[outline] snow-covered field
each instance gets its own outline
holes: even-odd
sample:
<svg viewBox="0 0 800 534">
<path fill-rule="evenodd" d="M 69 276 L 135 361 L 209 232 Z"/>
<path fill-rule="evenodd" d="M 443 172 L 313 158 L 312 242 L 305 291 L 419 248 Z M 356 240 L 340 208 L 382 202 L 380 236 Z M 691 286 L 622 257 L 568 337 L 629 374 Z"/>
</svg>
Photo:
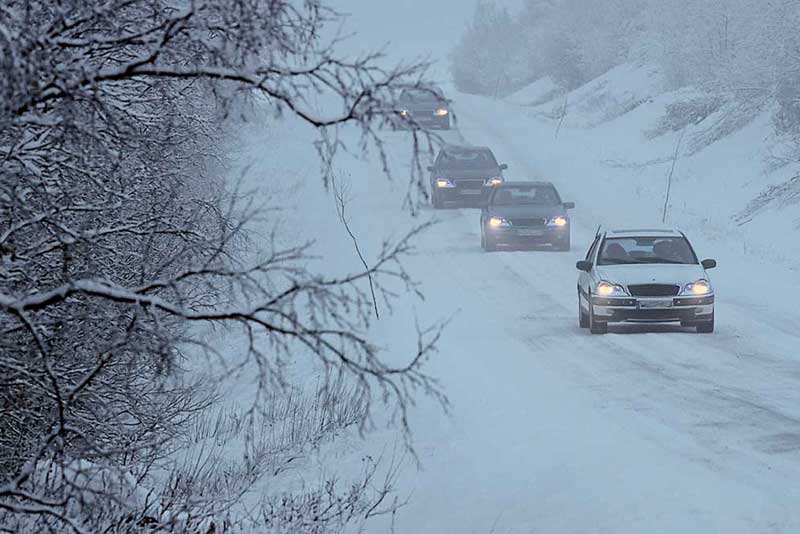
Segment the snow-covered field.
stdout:
<svg viewBox="0 0 800 534">
<path fill-rule="evenodd" d="M 478 213 L 474 210 L 424 210 L 417 221 L 402 207 L 410 149 L 404 133 L 385 133 L 396 171 L 394 183 L 386 181 L 376 161 L 339 158 L 339 175 L 351 185 L 350 222 L 367 255 L 376 252 L 384 236 L 397 235 L 432 216 L 441 222 L 418 240 L 419 253 L 408 261 L 411 273 L 422 282 L 426 301 L 404 296 L 394 314 L 376 323 L 374 337 L 391 349 L 387 357 L 399 360 L 409 354 L 414 317 L 425 323 L 453 315 L 437 357 L 428 369 L 442 381 L 453 407 L 448 415 L 432 400 L 421 398 L 411 417 L 421 470 L 410 465 L 402 472 L 400 491 L 411 499 L 395 519 L 397 533 L 630 533 L 653 532 L 740 533 L 797 532 L 800 525 L 800 331 L 796 209 L 765 213 L 741 228 L 732 219 L 768 182 L 785 176 L 763 176 L 763 139 L 770 125 L 765 117 L 693 156 L 678 158 L 668 223 L 687 231 L 701 256 L 719 259 L 720 267 L 711 273 L 718 296 L 717 334 L 704 337 L 676 327 L 612 327 L 609 336 L 592 336 L 578 328 L 575 261 L 583 256 L 598 224 L 613 226 L 660 226 L 664 190 L 678 133 L 648 141 L 642 132 L 655 124 L 671 95 L 661 96 L 647 85 L 650 71 L 628 67 L 574 95 L 574 104 L 557 136 L 555 119 L 543 117 L 548 105 L 533 110 L 517 104 L 454 93 L 459 129 L 446 135 L 449 140 L 489 145 L 509 167 L 508 178 L 554 180 L 566 200 L 575 201 L 572 252 L 518 251 L 486 254 L 479 247 Z M 288 123 L 277 138 L 252 131 L 243 160 L 266 166 L 271 157 L 283 156 L 279 168 L 293 185 L 287 216 L 297 235 L 314 235 L 331 271 L 358 270 L 359 261 L 336 215 L 333 200 L 317 180 L 308 129 Z M 363 454 L 379 455 L 393 446 L 394 432 L 377 432 L 366 436 Z M 338 450 L 316 460 L 346 462 L 355 452 Z M 372 524 L 372 532 L 387 532 L 388 519 Z M 580 107 L 602 94 L 602 105 Z M 620 104 L 607 115 L 609 101 Z"/>
</svg>

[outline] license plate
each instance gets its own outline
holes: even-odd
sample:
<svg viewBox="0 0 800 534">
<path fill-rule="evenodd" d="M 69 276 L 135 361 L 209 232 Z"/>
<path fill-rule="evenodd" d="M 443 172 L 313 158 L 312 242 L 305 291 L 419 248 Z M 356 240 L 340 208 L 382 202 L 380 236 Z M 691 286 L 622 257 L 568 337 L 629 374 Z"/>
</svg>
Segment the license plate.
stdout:
<svg viewBox="0 0 800 534">
<path fill-rule="evenodd" d="M 544 235 L 542 230 L 532 229 L 518 229 L 516 233 L 520 236 L 529 237 L 536 237 Z"/>
<path fill-rule="evenodd" d="M 673 307 L 673 299 L 657 299 L 655 300 L 643 300 L 639 301 L 639 307 L 643 309 L 650 309 L 669 308 Z"/>
<path fill-rule="evenodd" d="M 482 190 L 476 189 L 462 189 L 461 191 L 460 189 L 460 194 L 465 195 L 480 195 L 482 194 Z"/>
</svg>

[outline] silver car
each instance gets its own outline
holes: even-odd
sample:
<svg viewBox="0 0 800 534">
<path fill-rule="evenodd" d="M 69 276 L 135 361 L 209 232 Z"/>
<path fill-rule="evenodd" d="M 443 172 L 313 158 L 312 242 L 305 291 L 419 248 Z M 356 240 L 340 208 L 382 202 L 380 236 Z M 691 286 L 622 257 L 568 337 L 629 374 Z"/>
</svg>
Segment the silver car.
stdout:
<svg viewBox="0 0 800 534">
<path fill-rule="evenodd" d="M 576 263 L 580 274 L 578 282 L 579 322 L 581 327 L 590 329 L 593 334 L 605 334 L 609 323 L 634 322 L 658 323 L 679 322 L 682 326 L 696 328 L 698 333 L 712 333 L 714 329 L 714 310 L 715 296 L 707 270 L 717 267 L 714 259 L 700 261 L 685 235 L 675 230 L 615 230 L 598 232 L 584 260 Z"/>
</svg>

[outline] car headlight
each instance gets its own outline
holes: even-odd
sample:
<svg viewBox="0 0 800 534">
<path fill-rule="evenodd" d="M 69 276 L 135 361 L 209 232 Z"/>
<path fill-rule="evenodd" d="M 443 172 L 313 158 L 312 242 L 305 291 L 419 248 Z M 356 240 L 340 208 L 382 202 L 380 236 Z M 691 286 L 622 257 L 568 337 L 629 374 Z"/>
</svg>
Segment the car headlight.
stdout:
<svg viewBox="0 0 800 534">
<path fill-rule="evenodd" d="M 437 178 L 436 183 L 437 188 L 452 188 L 456 187 L 454 183 L 451 180 L 447 179 L 438 179 Z"/>
<path fill-rule="evenodd" d="M 445 116 L 449 114 L 449 112 L 447 109 L 443 108 L 440 108 L 435 110 L 435 115 L 440 117 Z"/>
<path fill-rule="evenodd" d="M 557 227 L 565 227 L 568 223 L 568 219 L 563 216 L 558 216 L 552 218 L 548 220 L 547 225 Z"/>
<path fill-rule="evenodd" d="M 712 293 L 712 288 L 710 284 L 707 280 L 702 279 L 688 284 L 683 288 L 682 295 L 690 295 L 701 296 L 708 295 Z"/>
<path fill-rule="evenodd" d="M 502 184 L 504 180 L 503 178 L 498 176 L 499 177 L 494 177 L 487 179 L 484 181 L 484 185 L 488 187 L 497 186 Z"/>
<path fill-rule="evenodd" d="M 621 297 L 628 296 L 626 291 L 621 285 L 612 283 L 607 281 L 600 281 L 596 287 L 596 294 L 603 297 Z"/>
<path fill-rule="evenodd" d="M 504 218 L 500 217 L 491 217 L 489 220 L 489 226 L 492 228 L 503 228 L 512 226 L 510 222 Z"/>
<path fill-rule="evenodd" d="M 401 117 L 406 117 L 409 115 L 409 111 L 404 109 L 402 110 L 400 110 L 399 113 Z"/>
</svg>

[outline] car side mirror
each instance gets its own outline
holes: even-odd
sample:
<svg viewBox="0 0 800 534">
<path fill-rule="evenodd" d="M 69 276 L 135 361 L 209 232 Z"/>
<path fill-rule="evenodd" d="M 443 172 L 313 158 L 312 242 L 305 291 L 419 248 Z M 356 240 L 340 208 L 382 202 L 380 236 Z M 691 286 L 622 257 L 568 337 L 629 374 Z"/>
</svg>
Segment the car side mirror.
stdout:
<svg viewBox="0 0 800 534">
<path fill-rule="evenodd" d="M 434 167 L 432 166 L 428 166 L 427 169 L 428 171 L 432 172 L 434 169 Z"/>
<path fill-rule="evenodd" d="M 589 261 L 581 260 L 583 261 L 578 261 L 576 264 L 576 268 L 581 271 L 586 272 L 591 272 L 591 271 L 593 267 L 593 263 Z"/>
<path fill-rule="evenodd" d="M 502 164 L 500 164 L 499 167 L 500 170 L 506 170 L 508 169 L 508 165 L 504 163 Z"/>
<path fill-rule="evenodd" d="M 706 259 L 701 262 L 701 264 L 705 270 L 710 270 L 708 269 L 713 269 L 717 267 L 717 261 L 713 259 Z"/>
<path fill-rule="evenodd" d="M 570 210 L 575 208 L 575 202 L 564 202 L 563 205 L 564 209 Z"/>
</svg>

